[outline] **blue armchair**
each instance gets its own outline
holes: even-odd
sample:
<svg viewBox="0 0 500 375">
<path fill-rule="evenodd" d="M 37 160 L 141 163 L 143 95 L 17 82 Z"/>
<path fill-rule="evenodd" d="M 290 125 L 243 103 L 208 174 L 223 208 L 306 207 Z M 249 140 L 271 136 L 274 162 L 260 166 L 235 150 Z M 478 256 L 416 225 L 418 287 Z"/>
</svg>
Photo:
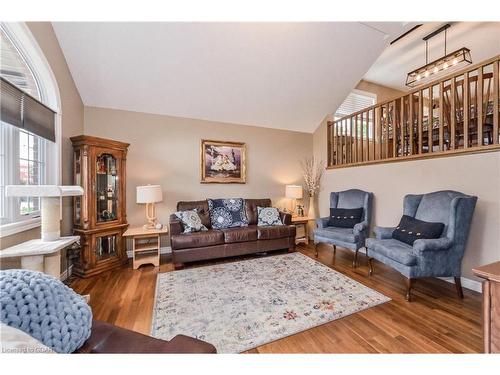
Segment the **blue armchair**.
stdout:
<svg viewBox="0 0 500 375">
<path fill-rule="evenodd" d="M 318 243 L 325 243 L 333 245 L 334 255 L 334 259 L 336 254 L 336 246 L 340 246 L 348 249 L 354 252 L 353 265 L 355 269 L 357 262 L 357 256 L 359 249 L 365 246 L 365 239 L 368 237 L 370 224 L 373 195 L 372 193 L 356 189 L 351 189 L 345 191 L 330 193 L 330 208 L 344 208 L 349 209 L 362 207 L 363 211 L 362 222 L 358 223 L 352 228 L 343 228 L 328 226 L 329 217 L 320 218 L 316 220 L 317 227 L 314 231 L 314 239 L 316 256 L 318 256 Z"/>
<path fill-rule="evenodd" d="M 394 228 L 374 227 L 376 238 L 370 238 L 366 239 L 367 254 L 369 258 L 369 275 L 373 273 L 373 258 L 395 269 L 406 277 L 406 300 L 411 301 L 411 289 L 415 278 L 424 277 L 454 277 L 456 287 L 459 298 L 463 298 L 463 294 L 460 280 L 461 272 L 461 262 L 464 254 L 477 197 L 454 191 L 440 191 L 421 195 L 407 195 L 404 199 L 404 214 L 428 222 L 440 222 L 446 224 L 441 237 L 437 239 L 417 239 L 412 246 L 392 238 Z"/>
</svg>

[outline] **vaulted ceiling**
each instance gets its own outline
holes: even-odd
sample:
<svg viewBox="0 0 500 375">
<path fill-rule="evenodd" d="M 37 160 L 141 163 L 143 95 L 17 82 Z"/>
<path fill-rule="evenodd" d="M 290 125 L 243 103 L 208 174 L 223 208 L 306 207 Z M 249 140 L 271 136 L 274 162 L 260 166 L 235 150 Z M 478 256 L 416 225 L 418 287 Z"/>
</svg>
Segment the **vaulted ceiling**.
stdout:
<svg viewBox="0 0 500 375">
<path fill-rule="evenodd" d="M 314 131 L 325 115 L 334 111 L 368 70 L 391 40 L 411 28 L 415 23 L 368 23 L 348 22 L 310 23 L 53 23 L 55 31 L 82 99 L 85 105 L 168 115 L 307 132 Z"/>
<path fill-rule="evenodd" d="M 407 73 L 425 64 L 425 42 L 421 39 L 439 28 L 447 22 L 430 22 L 423 25 L 395 43 L 387 47 L 365 75 L 363 79 L 400 90 L 408 90 L 405 84 Z M 500 54 L 500 22 L 452 22 L 450 27 L 447 31 L 447 49 L 448 53 L 463 47 L 470 48 L 473 62 L 477 63 Z M 434 60 L 444 55 L 444 32 L 428 40 L 429 53 L 429 62 Z"/>
</svg>

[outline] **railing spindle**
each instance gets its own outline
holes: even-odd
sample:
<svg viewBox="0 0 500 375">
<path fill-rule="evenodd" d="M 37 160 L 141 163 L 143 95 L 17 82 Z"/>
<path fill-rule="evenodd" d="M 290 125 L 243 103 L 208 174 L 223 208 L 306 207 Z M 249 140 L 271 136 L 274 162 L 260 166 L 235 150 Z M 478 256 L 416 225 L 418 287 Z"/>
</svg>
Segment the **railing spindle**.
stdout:
<svg viewBox="0 0 500 375">
<path fill-rule="evenodd" d="M 499 79 L 499 62 L 495 61 L 493 65 L 493 85 L 494 83 L 493 96 L 493 143 L 498 145 L 500 136 L 499 131 L 499 97 L 500 93 L 499 92 L 500 88 Z"/>
<path fill-rule="evenodd" d="M 451 79 L 451 83 L 450 104 L 450 131 L 450 147 L 453 151 L 456 147 L 456 109 L 455 105 L 456 91 L 456 77 L 452 77 Z"/>
<path fill-rule="evenodd" d="M 476 112 L 475 110 L 477 129 L 477 146 L 482 146 L 484 141 L 483 132 L 483 68 L 479 66 L 478 73 L 476 91 Z"/>
<path fill-rule="evenodd" d="M 469 102 L 469 76 L 467 72 L 464 74 L 463 91 L 463 97 L 464 95 L 463 104 L 463 126 L 464 148 L 469 148 L 469 115 L 470 111 Z"/>
</svg>

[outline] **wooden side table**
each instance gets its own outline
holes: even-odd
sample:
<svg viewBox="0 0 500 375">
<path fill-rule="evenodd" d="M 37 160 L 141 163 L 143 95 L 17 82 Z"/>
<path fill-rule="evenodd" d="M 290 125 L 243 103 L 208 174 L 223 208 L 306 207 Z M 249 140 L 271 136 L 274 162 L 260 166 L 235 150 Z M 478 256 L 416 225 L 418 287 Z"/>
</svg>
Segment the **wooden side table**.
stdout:
<svg viewBox="0 0 500 375">
<path fill-rule="evenodd" d="M 164 227 L 161 229 L 145 229 L 142 227 L 133 227 L 128 229 L 123 235 L 125 237 L 131 237 L 133 244 L 132 250 L 133 264 L 133 269 L 137 269 L 140 265 L 147 264 L 152 264 L 157 268 L 160 264 L 160 244 L 161 236 L 168 234 L 168 228 Z"/>
<path fill-rule="evenodd" d="M 303 243 L 308 244 L 309 242 L 309 236 L 308 223 L 311 219 L 309 217 L 305 217 L 295 216 L 296 217 L 292 217 L 292 224 L 296 226 L 296 244 Z"/>
<path fill-rule="evenodd" d="M 483 297 L 483 330 L 484 352 L 487 353 L 500 353 L 500 261 L 473 269 L 475 275 L 484 279 L 482 291 Z"/>
</svg>

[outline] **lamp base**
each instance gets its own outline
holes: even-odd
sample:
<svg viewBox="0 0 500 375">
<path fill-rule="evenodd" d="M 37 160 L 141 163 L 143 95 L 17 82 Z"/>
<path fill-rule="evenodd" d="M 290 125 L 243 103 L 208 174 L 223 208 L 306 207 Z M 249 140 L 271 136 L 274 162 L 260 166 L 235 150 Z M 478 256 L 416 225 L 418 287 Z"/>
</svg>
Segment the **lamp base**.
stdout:
<svg viewBox="0 0 500 375">
<path fill-rule="evenodd" d="M 143 225 L 143 229 L 148 230 L 154 229 L 156 228 L 156 224 L 151 222 Z"/>
</svg>

